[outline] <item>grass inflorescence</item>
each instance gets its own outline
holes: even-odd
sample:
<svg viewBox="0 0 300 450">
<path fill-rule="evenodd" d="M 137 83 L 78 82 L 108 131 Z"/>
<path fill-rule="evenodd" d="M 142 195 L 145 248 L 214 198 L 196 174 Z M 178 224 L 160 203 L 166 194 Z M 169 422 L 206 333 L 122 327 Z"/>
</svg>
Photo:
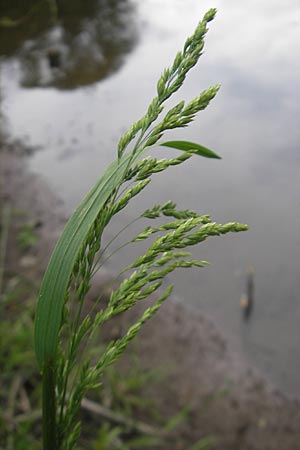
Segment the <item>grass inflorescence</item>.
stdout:
<svg viewBox="0 0 300 450">
<path fill-rule="evenodd" d="M 160 225 L 145 227 L 130 243 L 152 238 L 149 248 L 124 269 L 125 278 L 111 294 L 107 303 L 100 302 L 96 314 L 86 310 L 85 302 L 95 270 L 101 268 L 107 246 L 102 246 L 103 234 L 113 218 L 149 185 L 154 175 L 198 155 L 211 158 L 220 158 L 217 154 L 201 145 L 185 141 L 162 141 L 165 131 L 186 127 L 193 121 L 198 112 L 206 108 L 219 90 L 219 85 L 210 87 L 188 103 L 181 101 L 165 112 L 167 100 L 181 88 L 188 73 L 201 56 L 208 24 L 215 17 L 216 9 L 211 9 L 199 24 L 192 36 L 187 39 L 182 51 L 177 54 L 171 67 L 164 71 L 157 84 L 157 93 L 143 117 L 130 128 L 119 141 L 116 160 L 110 165 L 71 217 L 53 253 L 41 287 L 35 322 L 35 348 L 38 365 L 43 377 L 43 396 L 44 450 L 74 450 L 81 430 L 81 424 L 77 419 L 82 400 L 87 391 L 99 387 L 104 371 L 119 358 L 144 325 L 159 309 L 162 304 L 171 294 L 173 288 L 170 284 L 161 293 L 162 283 L 167 275 L 180 268 L 203 267 L 208 262 L 194 260 L 186 248 L 196 245 L 210 237 L 246 230 L 248 226 L 237 223 L 218 224 L 211 221 L 209 215 L 202 215 L 190 210 L 178 210 L 175 203 L 170 201 L 162 205 L 155 205 L 141 214 L 140 218 L 151 220 L 161 217 L 168 221 Z M 157 292 L 156 300 L 127 331 L 122 337 L 110 343 L 103 349 L 96 362 L 88 357 L 87 345 L 96 332 L 107 321 Z M 158 144 L 181 151 L 173 159 L 159 159 L 144 154 Z"/>
</svg>

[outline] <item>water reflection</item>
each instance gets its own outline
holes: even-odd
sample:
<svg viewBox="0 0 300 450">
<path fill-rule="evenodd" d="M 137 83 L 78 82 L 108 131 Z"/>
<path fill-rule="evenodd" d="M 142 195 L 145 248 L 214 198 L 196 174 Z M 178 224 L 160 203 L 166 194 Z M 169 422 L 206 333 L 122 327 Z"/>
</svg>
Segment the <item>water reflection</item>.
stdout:
<svg viewBox="0 0 300 450">
<path fill-rule="evenodd" d="M 59 0 L 57 18 L 50 14 L 47 1 L 31 0 L 27 2 L 5 0 L 1 2 L 0 15 L 2 20 L 0 28 L 0 57 L 13 57 L 18 59 L 21 75 L 20 82 L 25 87 L 52 86 L 62 89 L 73 89 L 78 87 L 92 84 L 106 77 L 120 68 L 124 60 L 124 56 L 133 49 L 137 39 L 137 31 L 134 20 L 134 8 L 130 0 Z"/>
</svg>

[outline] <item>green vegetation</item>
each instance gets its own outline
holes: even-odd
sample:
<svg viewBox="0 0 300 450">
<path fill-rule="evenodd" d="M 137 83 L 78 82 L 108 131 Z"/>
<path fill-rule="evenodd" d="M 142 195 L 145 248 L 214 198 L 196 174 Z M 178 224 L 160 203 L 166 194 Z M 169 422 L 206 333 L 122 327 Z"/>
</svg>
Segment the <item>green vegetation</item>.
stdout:
<svg viewBox="0 0 300 450">
<path fill-rule="evenodd" d="M 113 291 L 107 303 L 100 297 L 90 312 L 85 309 L 85 301 L 94 273 L 100 269 L 107 247 L 102 246 L 102 234 L 115 215 L 119 214 L 133 198 L 142 192 L 151 181 L 154 174 L 165 171 L 171 166 L 180 164 L 195 155 L 219 158 L 215 153 L 198 144 L 181 141 L 162 142 L 165 132 L 172 129 L 186 127 L 195 117 L 199 111 L 205 109 L 217 93 L 219 86 L 210 87 L 187 104 L 182 100 L 162 115 L 168 99 L 179 90 L 191 68 L 195 66 L 202 52 L 208 23 L 214 18 L 216 10 L 212 9 L 205 15 L 192 36 L 187 39 L 182 52 L 177 54 L 172 66 L 164 71 L 157 84 L 157 95 L 151 103 L 144 117 L 137 121 L 119 141 L 118 157 L 107 169 L 69 220 L 53 253 L 41 287 L 35 321 L 35 347 L 37 360 L 43 379 L 43 440 L 44 450 L 74 450 L 81 431 L 81 422 L 78 417 L 82 400 L 88 391 L 98 388 L 108 367 L 115 363 L 138 333 L 144 323 L 152 317 L 172 292 L 172 285 L 167 286 L 161 293 L 162 280 L 169 274 L 179 268 L 204 267 L 208 262 L 193 260 L 186 248 L 200 243 L 209 237 L 248 229 L 245 225 L 232 222 L 223 225 L 212 222 L 208 215 L 199 215 L 194 211 L 177 209 L 175 203 L 170 201 L 162 205 L 156 205 L 140 214 L 140 218 L 148 219 L 171 218 L 168 222 L 146 228 L 127 244 L 152 238 L 148 250 L 125 268 L 121 273 L 125 277 L 118 288 Z M 96 360 L 90 357 L 88 345 L 103 324 L 155 293 L 157 294 L 154 304 L 146 309 L 138 321 L 120 338 L 110 342 Z M 160 144 L 183 151 L 172 159 L 158 159 L 152 156 L 145 157 L 146 152 Z"/>
<path fill-rule="evenodd" d="M 30 249 L 30 248 L 34 247 L 37 241 L 37 235 L 33 225 L 29 223 L 26 223 L 20 228 L 17 237 L 18 246 L 19 245 L 21 250 L 25 252 L 25 251 Z"/>
<path fill-rule="evenodd" d="M 82 450 L 143 449 L 165 449 L 167 444 L 176 443 L 176 430 L 189 419 L 188 407 L 169 419 L 162 416 L 154 398 L 149 398 L 147 389 L 160 385 L 166 381 L 168 374 L 165 369 L 149 371 L 142 366 L 136 355 L 136 349 L 132 348 L 128 353 L 125 361 L 126 365 L 111 366 L 106 372 L 103 378 L 101 388 L 83 399 L 80 417 L 85 426 L 77 448 Z M 0 355 L 0 450 L 7 450 L 41 449 L 42 430 L 41 389 L 40 377 L 36 365 L 33 347 L 33 321 L 37 290 L 33 283 L 23 276 L 5 273 L 4 291 L 1 297 L 1 309 L 2 325 L 0 329 L 1 350 Z M 194 449 L 211 449 L 212 439 L 201 439 Z M 92 353 L 96 354 L 106 344 L 97 340 L 93 344 Z"/>
<path fill-rule="evenodd" d="M 201 145 L 185 141 L 163 141 L 164 132 L 177 128 L 183 128 L 193 121 L 198 112 L 206 108 L 219 90 L 219 86 L 210 87 L 188 103 L 181 101 L 168 109 L 167 102 L 182 86 L 188 73 L 201 56 L 208 23 L 216 16 L 214 8 L 206 14 L 169 69 L 165 69 L 157 84 L 157 95 L 152 101 L 145 115 L 132 126 L 119 142 L 116 160 L 109 166 L 69 220 L 54 250 L 41 286 L 34 320 L 33 308 L 36 290 L 20 276 L 4 274 L 9 214 L 3 214 L 4 222 L 1 233 L 0 280 L 1 310 L 3 314 L 3 325 L 0 330 L 1 348 L 0 362 L 1 366 L 0 426 L 1 450 L 39 448 L 43 439 L 43 450 L 71 450 L 89 448 L 96 450 L 162 448 L 167 440 L 172 442 L 172 430 L 188 417 L 188 408 L 163 423 L 154 403 L 145 401 L 142 390 L 155 381 L 157 374 L 145 373 L 133 356 L 125 378 L 115 365 L 142 327 L 159 309 L 172 292 L 173 286 L 163 287 L 166 276 L 180 268 L 203 267 L 209 263 L 193 259 L 187 248 L 199 244 L 209 237 L 246 230 L 248 226 L 234 222 L 219 224 L 212 221 L 209 215 L 201 215 L 191 210 L 179 210 L 172 201 L 146 209 L 135 219 L 151 223 L 121 248 L 143 241 L 149 241 L 148 249 L 125 267 L 121 274 L 119 286 L 108 295 L 100 292 L 90 308 L 87 297 L 94 275 L 115 250 L 111 248 L 113 241 L 103 244 L 103 234 L 115 216 L 122 212 L 127 205 L 149 185 L 154 175 L 197 156 L 219 159 L 217 154 Z M 106 323 L 150 297 L 151 301 L 138 320 L 119 338 L 99 341 L 99 331 Z M 37 237 L 34 228 L 27 224 L 17 231 L 17 239 L 20 251 L 26 251 L 36 245 Z M 172 159 L 160 159 L 145 154 L 159 146 L 180 151 Z M 208 438 L 195 443 L 190 450 L 202 450 L 211 448 L 212 440 Z M 91 413 L 101 417 L 101 427 L 85 419 L 85 415 Z M 136 415 L 148 418 L 146 423 L 133 420 Z M 33 347 L 38 365 L 38 370 L 34 362 Z"/>
<path fill-rule="evenodd" d="M 29 279 L 8 266 L 9 253 L 12 249 L 9 240 L 14 234 L 16 247 L 12 250 L 17 259 L 21 257 L 24 247 L 20 248 L 17 243 L 19 231 L 23 231 L 23 227 L 17 228 L 26 216 L 16 215 L 9 204 L 3 204 L 0 211 L 1 224 L 0 231 L 0 308 L 1 316 L 0 341 L 0 448 L 4 450 L 10 450 L 14 449 L 23 450 L 30 448 L 34 450 L 40 448 L 41 430 L 40 398 L 41 394 L 40 378 L 36 367 L 33 343 L 33 327 L 34 307 L 36 302 L 37 288 Z M 33 241 L 26 238 L 23 243 L 29 248 L 27 244 L 33 245 Z"/>
</svg>

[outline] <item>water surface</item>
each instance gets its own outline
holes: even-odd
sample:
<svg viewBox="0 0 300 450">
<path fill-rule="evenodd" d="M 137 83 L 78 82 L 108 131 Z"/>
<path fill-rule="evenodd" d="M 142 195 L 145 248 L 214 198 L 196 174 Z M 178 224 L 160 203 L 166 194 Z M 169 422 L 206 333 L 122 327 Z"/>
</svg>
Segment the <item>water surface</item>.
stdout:
<svg viewBox="0 0 300 450">
<path fill-rule="evenodd" d="M 2 50 L 1 73 L 2 109 L 9 124 L 9 134 L 39 148 L 30 161 L 32 169 L 46 178 L 71 212 L 116 154 L 116 146 L 120 136 L 145 110 L 155 91 L 156 82 L 162 70 L 172 59 L 205 11 L 215 5 L 218 9 L 217 19 L 211 23 L 204 54 L 199 65 L 191 73 L 184 88 L 176 99 L 191 99 L 208 86 L 220 82 L 222 86 L 220 93 L 208 109 L 186 130 L 170 133 L 168 137 L 194 140 L 215 150 L 224 158 L 220 161 L 195 158 L 179 168 L 173 168 L 163 177 L 157 176 L 142 200 L 134 204 L 108 234 L 107 238 L 145 207 L 171 199 L 175 200 L 179 207 L 195 209 L 202 213 L 211 213 L 214 220 L 222 222 L 236 220 L 248 223 L 251 231 L 242 234 L 213 239 L 193 251 L 196 257 L 210 260 L 213 266 L 199 271 L 184 271 L 176 275 L 176 294 L 187 304 L 209 313 L 226 335 L 235 351 L 252 362 L 288 393 L 300 395 L 299 373 L 300 367 L 300 304 L 299 299 L 300 277 L 300 180 L 299 123 L 300 61 L 298 57 L 300 37 L 300 6 L 297 0 L 256 0 L 236 1 L 156 0 L 145 0 L 141 2 L 112 2 L 115 9 L 108 14 L 107 6 L 110 2 L 89 2 L 89 10 L 68 21 L 39 30 L 44 39 L 22 36 L 8 52 Z M 255 267 L 255 307 L 250 321 L 243 323 L 238 301 L 245 288 L 245 274 L 250 263 Z M 47 49 L 57 46 L 68 63 L 57 71 L 51 71 L 47 64 Z M 114 269 L 128 257 L 128 250 L 109 266 Z M 88 59 L 88 71 L 81 60 L 84 54 Z M 106 42 L 101 37 L 101 28 L 107 31 Z M 156 153 L 159 157 L 166 151 L 158 148 Z M 89 48 L 89 54 L 85 55 L 84 48 Z M 104 23 L 115 24 L 105 28 Z"/>
</svg>

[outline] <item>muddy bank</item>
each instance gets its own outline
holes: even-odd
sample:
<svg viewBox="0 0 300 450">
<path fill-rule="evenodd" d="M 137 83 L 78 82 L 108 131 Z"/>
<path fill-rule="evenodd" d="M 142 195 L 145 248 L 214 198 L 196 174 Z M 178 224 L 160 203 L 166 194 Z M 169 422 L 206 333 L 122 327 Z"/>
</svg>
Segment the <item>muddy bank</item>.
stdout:
<svg viewBox="0 0 300 450">
<path fill-rule="evenodd" d="M 212 321 L 197 311 L 188 310 L 177 299 L 173 298 L 168 300 L 157 315 L 143 327 L 136 349 L 144 366 L 148 368 L 166 368 L 167 375 L 159 385 L 149 386 L 142 395 L 155 398 L 163 416 L 170 417 L 187 405 L 190 407 L 189 421 L 179 428 L 175 449 L 183 449 L 202 436 L 212 435 L 216 438 L 215 450 L 300 450 L 300 405 L 298 401 L 289 399 L 276 390 L 256 372 L 241 362 L 232 354 L 225 341 Z M 1 205 L 10 205 L 13 210 L 27 214 L 13 214 L 12 229 L 24 220 L 29 220 L 39 237 L 37 246 L 20 258 L 15 250 L 14 234 L 10 232 L 10 239 L 8 249 L 8 262 L 10 270 L 23 272 L 38 283 L 47 263 L 49 256 L 65 222 L 63 206 L 52 194 L 42 181 L 28 172 L 26 168 L 26 160 L 10 151 L 0 151 L 1 189 Z M 106 335 L 118 335 L 125 331 L 129 323 L 140 315 L 144 305 L 140 305 L 128 314 L 119 319 L 106 330 Z M 103 278 L 98 276 L 90 294 L 91 299 L 103 284 Z M 128 364 L 125 356 L 120 364 L 120 370 Z"/>
</svg>

